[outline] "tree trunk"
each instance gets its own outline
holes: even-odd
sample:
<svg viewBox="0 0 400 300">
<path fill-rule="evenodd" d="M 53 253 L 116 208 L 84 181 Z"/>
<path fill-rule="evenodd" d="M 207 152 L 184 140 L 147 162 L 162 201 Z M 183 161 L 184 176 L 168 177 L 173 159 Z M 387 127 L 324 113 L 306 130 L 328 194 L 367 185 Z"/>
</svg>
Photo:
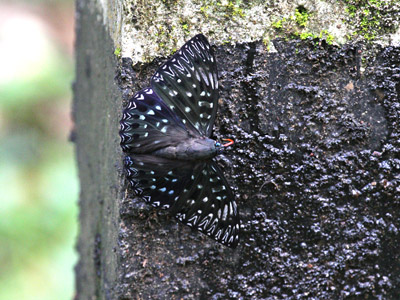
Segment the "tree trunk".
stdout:
<svg viewBox="0 0 400 300">
<path fill-rule="evenodd" d="M 382 46 L 364 40 L 342 44 L 330 44 L 314 35 L 307 39 L 291 35 L 293 27 L 269 36 L 267 43 L 264 36 L 254 37 L 249 29 L 250 43 L 244 37 L 227 44 L 208 28 L 204 30 L 215 50 L 219 70 L 220 98 L 214 138 L 227 137 L 235 139 L 235 146 L 217 159 L 236 195 L 242 221 L 241 242 L 236 249 L 227 248 L 177 222 L 167 211 L 154 210 L 132 195 L 123 172 L 123 154 L 119 144 L 119 123 L 123 107 L 134 92 L 147 86 L 160 61 L 143 62 L 143 57 L 153 57 L 151 48 L 136 48 L 137 44 L 147 45 L 143 40 L 156 38 L 151 30 L 149 36 L 137 35 L 126 29 L 126 22 L 136 24 L 145 32 L 141 14 L 142 4 L 116 1 L 107 3 L 107 9 L 94 1 L 77 0 L 76 74 L 73 111 L 75 127 L 72 137 L 75 142 L 81 187 L 80 200 L 80 232 L 78 247 L 80 258 L 76 270 L 77 299 L 396 299 L 400 293 L 400 89 L 400 48 L 389 44 Z M 240 20 L 251 15 L 251 11 L 232 4 L 231 18 L 240 25 Z M 218 9 L 204 8 L 210 25 L 224 6 L 222 1 Z M 203 28 L 185 19 L 176 35 L 182 35 L 187 28 Z M 183 0 L 156 2 L 172 11 Z M 230 32 L 230 27 L 221 21 L 214 31 Z M 174 51 L 153 42 L 166 57 Z M 174 29 L 167 36 L 159 38 L 173 45 Z M 178 11 L 172 20 L 181 20 L 185 16 Z M 129 48 L 125 35 L 127 31 L 132 34 Z M 270 23 L 270 29 L 279 27 Z"/>
</svg>

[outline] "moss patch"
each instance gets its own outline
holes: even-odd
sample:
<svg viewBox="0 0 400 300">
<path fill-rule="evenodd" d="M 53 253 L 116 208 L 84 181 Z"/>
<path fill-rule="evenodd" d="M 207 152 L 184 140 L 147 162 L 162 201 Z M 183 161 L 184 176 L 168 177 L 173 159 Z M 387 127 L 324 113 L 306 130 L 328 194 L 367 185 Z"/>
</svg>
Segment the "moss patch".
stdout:
<svg viewBox="0 0 400 300">
<path fill-rule="evenodd" d="M 307 10 L 304 6 L 299 6 L 295 11 L 295 20 L 299 27 L 305 27 L 307 24 L 309 18 L 309 14 Z"/>
<path fill-rule="evenodd" d="M 118 59 L 121 55 L 121 49 L 122 48 L 118 47 L 114 50 L 114 55 L 118 57 Z"/>
<path fill-rule="evenodd" d="M 204 1 L 204 3 L 200 5 L 200 10 L 203 15 L 207 18 L 216 12 L 217 12 L 227 18 L 244 17 L 244 15 L 243 4 L 241 0 L 229 1 L 231 0 L 227 1 L 220 0 L 218 1 Z"/>
<path fill-rule="evenodd" d="M 347 6 L 346 11 L 348 14 L 347 22 L 356 28 L 352 33 L 353 36 L 362 37 L 367 40 L 371 40 L 375 39 L 381 35 L 387 33 L 394 33 L 400 22 L 400 0 L 344 0 Z"/>
<path fill-rule="evenodd" d="M 298 6 L 295 10 L 294 14 L 289 17 L 285 17 L 272 23 L 272 26 L 275 30 L 278 36 L 287 39 L 306 39 L 310 38 L 320 40 L 326 40 L 327 44 L 332 44 L 335 39 L 333 35 L 329 33 L 327 29 L 324 29 L 317 33 L 309 31 L 307 29 L 309 18 L 313 15 L 303 6 Z"/>
</svg>

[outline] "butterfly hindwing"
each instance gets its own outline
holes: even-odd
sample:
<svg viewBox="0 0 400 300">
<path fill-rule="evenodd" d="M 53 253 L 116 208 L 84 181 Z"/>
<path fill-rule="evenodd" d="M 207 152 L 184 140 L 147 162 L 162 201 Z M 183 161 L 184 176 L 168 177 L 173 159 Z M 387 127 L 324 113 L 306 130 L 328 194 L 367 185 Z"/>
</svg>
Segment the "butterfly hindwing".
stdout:
<svg viewBox="0 0 400 300">
<path fill-rule="evenodd" d="M 240 222 L 236 203 L 232 192 L 217 165 L 212 160 L 204 162 L 194 162 L 170 160 L 149 155 L 128 155 L 125 159 L 125 168 L 128 180 L 136 195 L 141 197 L 148 203 L 154 207 L 169 208 L 179 221 L 195 230 L 199 231 L 225 245 L 231 247 L 236 247 L 239 241 Z"/>
<path fill-rule="evenodd" d="M 185 186 L 190 184 L 193 167 L 192 163 L 166 159 L 150 155 L 129 155 L 125 157 L 125 169 L 127 174 L 127 178 L 136 195 L 142 197 L 146 202 L 155 207 L 168 208 L 178 199 Z"/>
<path fill-rule="evenodd" d="M 239 240 L 240 221 L 237 206 L 232 192 L 222 173 L 215 162 L 211 160 L 210 161 L 198 163 L 195 168 L 191 178 L 192 182 L 184 188 L 181 195 L 172 208 L 178 220 L 187 225 L 205 234 L 223 244 L 235 248 Z"/>
<path fill-rule="evenodd" d="M 203 35 L 199 34 L 188 41 L 185 45 L 157 70 L 151 80 L 151 85 L 154 90 L 166 103 L 182 120 L 191 132 L 199 132 L 201 135 L 210 137 L 217 110 L 218 89 L 217 67 L 213 51 L 207 40 Z"/>
<path fill-rule="evenodd" d="M 123 112 L 123 116 L 120 122 L 120 127 L 121 147 L 125 152 L 148 153 L 156 150 L 160 148 L 172 145 L 182 141 L 189 137 L 185 126 L 176 114 L 172 112 L 170 108 L 163 102 L 151 88 L 146 88 L 136 93 L 134 97 L 130 99 L 129 103 Z"/>
</svg>

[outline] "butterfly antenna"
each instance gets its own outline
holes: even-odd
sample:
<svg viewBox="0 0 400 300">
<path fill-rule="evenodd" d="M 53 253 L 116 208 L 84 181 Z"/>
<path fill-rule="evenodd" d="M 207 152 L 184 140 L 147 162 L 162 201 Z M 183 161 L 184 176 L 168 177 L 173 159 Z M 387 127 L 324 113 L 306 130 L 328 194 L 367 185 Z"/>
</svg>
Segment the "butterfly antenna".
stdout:
<svg viewBox="0 0 400 300">
<path fill-rule="evenodd" d="M 235 142 L 231 139 L 221 139 L 224 141 L 228 141 L 228 143 L 223 144 L 223 147 L 227 147 L 233 145 L 234 143 Z"/>
</svg>

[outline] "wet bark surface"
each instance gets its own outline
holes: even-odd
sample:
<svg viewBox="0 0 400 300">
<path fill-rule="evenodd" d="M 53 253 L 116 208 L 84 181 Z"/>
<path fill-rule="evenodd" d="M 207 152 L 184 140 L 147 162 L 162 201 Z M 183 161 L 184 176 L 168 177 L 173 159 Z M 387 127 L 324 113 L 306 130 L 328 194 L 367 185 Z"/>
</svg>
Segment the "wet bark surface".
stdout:
<svg viewBox="0 0 400 300">
<path fill-rule="evenodd" d="M 149 211 L 138 199 L 126 198 L 122 204 L 121 212 L 123 223 L 128 229 L 139 217 L 148 225 L 134 232 L 126 230 L 121 238 L 129 254 L 123 260 L 126 266 L 124 297 L 179 299 L 361 299 L 395 299 L 400 292 L 399 227 L 400 189 L 399 93 L 400 89 L 400 48 L 369 48 L 377 57 L 366 57 L 369 62 L 365 69 L 362 65 L 365 45 L 350 44 L 338 47 L 315 41 L 291 41 L 275 40 L 276 53 L 269 53 L 261 42 L 216 48 L 221 84 L 220 107 L 214 132 L 214 138 L 226 137 L 235 139 L 235 147 L 218 159 L 235 191 L 242 217 L 242 240 L 237 250 L 227 249 L 179 224 L 166 212 Z M 131 67 L 129 59 L 124 58 L 118 78 L 126 100 L 137 90 L 146 86 L 158 63 Z"/>
<path fill-rule="evenodd" d="M 232 163 L 224 169 L 231 170 L 231 182 L 235 187 L 242 213 L 244 231 L 239 259 L 234 263 L 241 268 L 227 274 L 229 281 L 215 288 L 226 297 L 261 299 L 396 299 L 400 292 L 399 232 L 400 178 L 400 125 L 399 121 L 400 63 L 400 48 L 375 48 L 376 57 L 367 57 L 371 61 L 364 71 L 361 67 L 362 45 L 346 45 L 340 48 L 313 41 L 303 42 L 298 41 L 286 42 L 276 40 L 277 53 L 268 54 L 261 43 L 240 46 L 235 49 L 221 49 L 218 57 L 221 64 L 222 99 L 226 99 L 220 111 L 219 133 L 232 136 L 236 141 L 236 148 L 228 158 Z M 210 282 L 219 282 L 215 276 Z M 212 273 L 221 275 L 222 270 Z"/>
<path fill-rule="evenodd" d="M 235 193 L 242 218 L 242 240 L 235 250 L 227 248 L 177 222 L 167 211 L 154 210 L 133 195 L 124 178 L 122 167 L 123 155 L 119 145 L 118 126 L 123 105 L 138 90 L 148 86 L 150 77 L 163 60 L 132 66 L 129 59 L 123 58 L 119 65 L 113 54 L 113 46 L 102 24 L 78 1 L 77 76 L 74 92 L 75 137 L 81 185 L 80 208 L 80 238 L 78 244 L 80 259 L 77 268 L 77 299 L 396 299 L 400 292 L 400 227 L 400 49 L 392 47 L 383 48 L 375 46 L 365 58 L 365 45 L 350 44 L 339 47 L 313 41 L 274 41 L 276 52 L 269 52 L 261 42 L 215 47 L 221 87 L 218 115 L 213 138 L 234 138 L 235 144 L 218 161 Z"/>
</svg>

